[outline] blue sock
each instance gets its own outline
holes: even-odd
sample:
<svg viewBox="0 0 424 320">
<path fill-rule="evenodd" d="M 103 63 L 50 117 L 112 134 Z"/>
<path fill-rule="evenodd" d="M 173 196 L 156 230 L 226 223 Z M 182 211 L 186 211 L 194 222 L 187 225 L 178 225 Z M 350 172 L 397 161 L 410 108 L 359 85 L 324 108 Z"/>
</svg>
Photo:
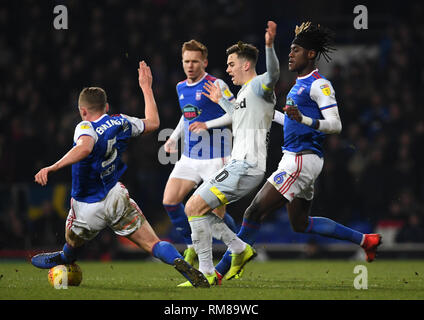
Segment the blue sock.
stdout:
<svg viewBox="0 0 424 320">
<path fill-rule="evenodd" d="M 171 220 L 171 221 L 176 229 L 182 236 L 184 240 L 184 241 L 187 245 L 191 245 L 192 244 L 191 233 L 191 229 L 186 215 L 184 209 L 184 205 L 181 203 L 174 205 L 169 205 L 165 204 L 163 205 L 169 216 Z"/>
<path fill-rule="evenodd" d="M 153 247 L 152 252 L 153 256 L 168 264 L 173 265 L 176 258 L 183 258 L 181 255 L 172 244 L 166 241 L 158 241 Z"/>
<path fill-rule="evenodd" d="M 231 254 L 230 250 L 227 250 L 222 258 L 216 266 L 215 269 L 221 276 L 223 276 L 227 273 L 231 266 L 232 257 L 230 256 Z"/>
<path fill-rule="evenodd" d="M 236 224 L 234 220 L 231 215 L 230 215 L 226 212 L 223 219 L 225 224 L 235 233 L 239 232 L 238 231 Z"/>
<path fill-rule="evenodd" d="M 242 225 L 238 234 L 238 237 L 245 242 L 251 245 L 255 242 L 260 228 L 260 224 L 250 221 L 244 218 Z M 229 271 L 231 264 L 232 259 L 230 255 L 231 253 L 228 249 L 222 258 L 215 268 L 217 272 L 218 272 L 223 276 Z"/>
<path fill-rule="evenodd" d="M 245 242 L 251 245 L 256 242 L 256 239 L 259 232 L 260 226 L 260 224 L 255 222 L 249 221 L 248 219 L 244 218 L 242 224 L 242 226 L 238 234 L 238 237 Z"/>
<path fill-rule="evenodd" d="M 323 217 L 309 217 L 309 222 L 308 226 L 305 231 L 307 233 L 311 233 L 318 234 L 324 236 L 338 239 L 343 240 L 347 240 L 360 245 L 362 241 L 363 234 L 355 230 L 351 229 L 336 222 L 330 219 Z"/>
<path fill-rule="evenodd" d="M 70 264 L 76 261 L 78 252 L 80 248 L 73 247 L 71 246 L 67 243 L 66 242 L 63 248 L 63 253 L 61 253 L 61 256 L 65 264 Z"/>
</svg>

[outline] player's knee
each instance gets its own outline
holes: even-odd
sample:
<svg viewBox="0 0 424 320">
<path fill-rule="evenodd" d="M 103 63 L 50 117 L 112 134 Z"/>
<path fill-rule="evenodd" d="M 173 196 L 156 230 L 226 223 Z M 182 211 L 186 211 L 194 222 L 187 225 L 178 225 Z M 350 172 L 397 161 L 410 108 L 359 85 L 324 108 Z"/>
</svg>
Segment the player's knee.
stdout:
<svg viewBox="0 0 424 320">
<path fill-rule="evenodd" d="M 225 214 L 226 210 L 226 206 L 224 205 L 225 206 L 221 206 L 213 210 L 212 212 L 218 216 L 218 217 L 223 218 Z"/>
<path fill-rule="evenodd" d="M 304 219 L 294 219 L 296 220 L 290 221 L 291 225 L 293 231 L 299 233 L 304 233 L 307 228 L 308 224 L 308 221 Z"/>
<path fill-rule="evenodd" d="M 173 195 L 169 194 L 170 193 L 165 192 L 163 196 L 162 204 L 165 205 L 175 205 L 181 202 L 182 201 L 178 201 L 179 199 Z"/>
<path fill-rule="evenodd" d="M 187 216 L 190 216 L 195 215 L 196 209 L 196 204 L 192 197 L 187 202 L 184 209 Z"/>
<path fill-rule="evenodd" d="M 263 217 L 263 213 L 259 210 L 259 207 L 256 201 L 253 201 L 251 205 L 247 208 L 244 214 L 244 218 L 248 220 L 253 222 L 260 223 Z"/>
<path fill-rule="evenodd" d="M 74 233 L 72 230 L 68 229 L 67 229 L 65 233 L 65 239 L 68 244 L 75 248 L 77 247 L 81 247 L 84 243 L 85 241 Z"/>
<path fill-rule="evenodd" d="M 211 209 L 208 205 L 200 196 L 196 195 L 190 197 L 185 206 L 185 212 L 188 217 L 193 216 L 199 216 L 203 215 L 208 212 L 212 210 Z"/>
</svg>

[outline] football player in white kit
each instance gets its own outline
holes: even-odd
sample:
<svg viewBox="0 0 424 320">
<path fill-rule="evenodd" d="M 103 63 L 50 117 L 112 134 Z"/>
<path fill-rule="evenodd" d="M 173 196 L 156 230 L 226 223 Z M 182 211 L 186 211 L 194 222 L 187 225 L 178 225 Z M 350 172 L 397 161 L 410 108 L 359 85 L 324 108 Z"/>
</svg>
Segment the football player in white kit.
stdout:
<svg viewBox="0 0 424 320">
<path fill-rule="evenodd" d="M 242 226 L 237 236 L 252 245 L 255 241 L 258 233 L 261 221 L 269 214 L 286 205 L 292 229 L 297 232 L 318 234 L 324 236 L 349 241 L 361 246 L 365 251 L 366 259 L 369 263 L 375 259 L 377 247 L 381 244 L 381 234 L 363 234 L 324 217 L 313 217 L 309 215 L 314 193 L 314 183 L 323 168 L 323 156 L 322 143 L 326 135 L 340 133 L 342 128 L 334 89 L 329 81 L 321 75 L 315 65 L 315 60 L 322 55 L 329 62 L 329 54 L 333 49 L 331 45 L 333 36 L 330 30 L 322 26 L 305 22 L 295 30 L 295 37 L 291 45 L 288 63 L 289 70 L 298 74 L 297 80 L 287 96 L 286 104 L 283 109 L 286 113 L 283 120 L 284 139 L 283 150 L 283 156 L 277 170 L 269 177 L 244 214 Z M 242 267 L 238 267 L 234 271 L 241 275 Z M 224 256 L 223 260 L 229 258 Z"/>
<path fill-rule="evenodd" d="M 213 264 L 212 249 L 212 234 L 219 236 L 232 253 L 232 257 L 236 264 L 244 264 L 257 254 L 252 247 L 239 239 L 222 221 L 222 219 L 211 212 L 215 208 L 238 200 L 245 196 L 262 182 L 266 168 L 267 140 L 274 114 L 275 97 L 274 90 L 275 85 L 279 79 L 279 63 L 274 48 L 274 41 L 277 25 L 269 20 L 265 34 L 266 60 L 267 72 L 258 76 L 256 72 L 256 64 L 259 50 L 252 45 L 239 42 L 227 49 L 227 72 L 231 77 L 234 84 L 242 86 L 234 103 L 224 98 L 219 86 L 211 82 L 205 83 L 206 96 L 211 100 L 217 103 L 231 115 L 234 141 L 230 162 L 199 187 L 186 203 L 185 211 L 188 217 L 192 232 L 193 245 L 198 255 L 199 261 L 199 270 L 204 273 L 211 284 L 221 284 L 222 275 L 216 272 Z M 191 286 L 187 281 L 179 286 Z"/>
<path fill-rule="evenodd" d="M 175 267 L 193 286 L 209 287 L 209 283 L 203 274 L 188 264 L 171 243 L 160 240 L 146 219 L 141 210 L 134 200 L 130 198 L 128 191 L 119 180 L 127 167 L 121 158 L 130 138 L 156 130 L 159 126 L 160 121 L 152 87 L 152 76 L 150 68 L 143 60 L 139 65 L 139 84 L 143 92 L 145 101 L 145 112 L 146 118 L 142 119 L 121 114 L 111 116 L 107 114 L 109 110 L 106 94 L 103 89 L 96 87 L 85 88 L 81 91 L 78 103 L 79 112 L 83 121 L 76 126 L 74 137 L 74 147 L 54 164 L 40 170 L 35 176 L 35 181 L 43 186 L 47 185 L 49 174 L 72 164 L 72 176 L 71 207 L 66 223 L 65 244 L 62 251 L 38 254 L 31 258 L 31 263 L 38 268 L 48 269 L 61 264 L 72 264 L 77 260 L 80 249 L 86 241 L 93 239 L 103 228 L 110 227 L 118 235 L 127 237 L 142 249 L 164 262 Z"/>
</svg>

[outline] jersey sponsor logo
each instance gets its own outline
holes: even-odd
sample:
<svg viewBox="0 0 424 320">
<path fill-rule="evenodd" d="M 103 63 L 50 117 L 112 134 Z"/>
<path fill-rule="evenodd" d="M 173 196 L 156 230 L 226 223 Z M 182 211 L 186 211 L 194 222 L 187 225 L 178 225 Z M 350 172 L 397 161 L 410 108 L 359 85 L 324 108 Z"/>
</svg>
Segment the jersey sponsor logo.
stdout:
<svg viewBox="0 0 424 320">
<path fill-rule="evenodd" d="M 246 98 L 244 98 L 241 102 L 237 102 L 235 103 L 235 107 L 233 108 L 237 109 L 246 108 Z"/>
<path fill-rule="evenodd" d="M 296 106 L 295 102 L 294 101 L 291 97 L 288 97 L 286 101 L 285 107 L 289 107 Z"/>
<path fill-rule="evenodd" d="M 201 100 L 202 94 L 202 90 L 196 90 L 196 95 L 195 99 L 198 101 Z"/>
<path fill-rule="evenodd" d="M 185 107 L 184 105 L 183 112 L 184 118 L 188 120 L 192 120 L 196 118 L 201 114 L 201 110 L 197 107 L 192 105 L 186 105 Z"/>
<path fill-rule="evenodd" d="M 284 182 L 284 177 L 286 174 L 286 172 L 284 171 L 274 176 L 274 182 L 278 184 L 280 184 Z"/>
<path fill-rule="evenodd" d="M 329 96 L 330 96 L 331 92 L 331 90 L 328 84 L 324 84 L 320 86 L 320 88 L 324 95 Z"/>
</svg>

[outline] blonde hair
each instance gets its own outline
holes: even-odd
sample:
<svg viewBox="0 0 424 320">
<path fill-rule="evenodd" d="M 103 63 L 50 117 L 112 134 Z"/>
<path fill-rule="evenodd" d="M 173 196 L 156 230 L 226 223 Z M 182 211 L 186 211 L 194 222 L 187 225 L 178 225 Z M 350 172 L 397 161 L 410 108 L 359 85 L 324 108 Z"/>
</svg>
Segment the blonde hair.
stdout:
<svg viewBox="0 0 424 320">
<path fill-rule="evenodd" d="M 107 97 L 106 93 L 102 88 L 98 87 L 85 87 L 81 92 L 79 96 L 79 105 L 83 102 L 87 104 L 85 105 L 89 111 L 103 111 L 106 106 L 107 101 Z"/>
<path fill-rule="evenodd" d="M 182 47 L 182 53 L 183 55 L 185 51 L 200 51 L 203 59 L 207 59 L 208 54 L 208 50 L 207 47 L 198 41 L 192 39 L 192 40 L 189 41 L 184 43 Z"/>
</svg>

